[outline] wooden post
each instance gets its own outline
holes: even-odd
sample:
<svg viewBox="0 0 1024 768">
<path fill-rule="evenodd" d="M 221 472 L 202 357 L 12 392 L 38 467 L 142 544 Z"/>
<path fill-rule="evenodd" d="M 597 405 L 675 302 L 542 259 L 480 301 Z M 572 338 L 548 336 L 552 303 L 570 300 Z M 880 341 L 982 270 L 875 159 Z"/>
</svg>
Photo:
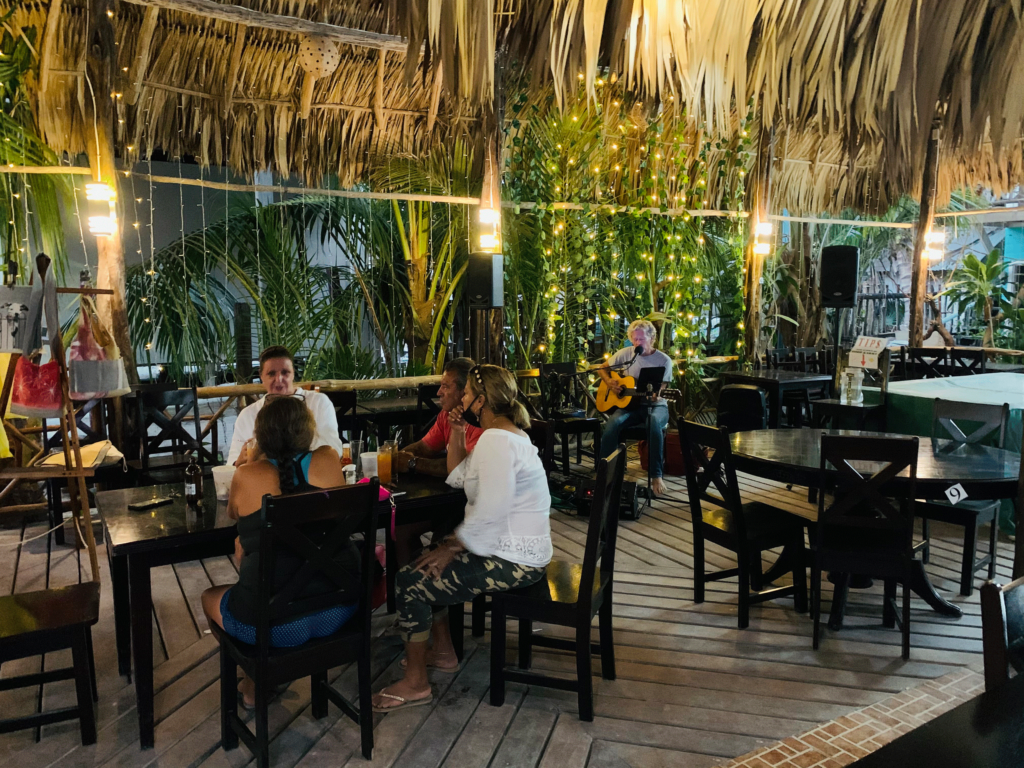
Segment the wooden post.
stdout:
<svg viewBox="0 0 1024 768">
<path fill-rule="evenodd" d="M 924 311 L 927 288 L 928 260 L 924 258 L 925 238 L 934 221 L 939 139 L 939 128 L 937 124 L 933 124 L 926 150 L 922 184 L 919 221 L 917 227 L 912 260 L 912 280 L 910 302 L 909 347 L 919 347 L 923 345 Z"/>
<path fill-rule="evenodd" d="M 774 129 L 762 127 L 759 136 L 756 163 L 750 185 L 747 190 L 747 208 L 750 212 L 750 236 L 746 248 L 745 259 L 744 291 L 746 298 L 746 308 L 744 320 L 744 346 L 740 351 L 741 357 L 749 361 L 756 361 L 760 354 L 762 297 L 761 290 L 761 279 L 763 271 L 764 257 L 754 253 L 757 223 L 767 221 L 770 192 L 770 180 L 774 149 Z"/>
<path fill-rule="evenodd" d="M 88 81 L 85 101 L 86 149 L 95 180 L 109 184 L 116 192 L 118 185 L 114 146 L 114 128 L 115 102 L 119 96 L 114 75 L 116 60 L 116 44 L 113 24 L 114 0 L 90 0 L 86 66 Z M 111 330 L 124 362 L 129 382 L 133 384 L 138 382 L 134 351 L 130 339 L 125 302 L 125 267 L 120 228 L 113 237 L 98 237 L 98 288 L 112 289 L 112 294 L 99 296 L 97 304 L 101 320 Z"/>
</svg>

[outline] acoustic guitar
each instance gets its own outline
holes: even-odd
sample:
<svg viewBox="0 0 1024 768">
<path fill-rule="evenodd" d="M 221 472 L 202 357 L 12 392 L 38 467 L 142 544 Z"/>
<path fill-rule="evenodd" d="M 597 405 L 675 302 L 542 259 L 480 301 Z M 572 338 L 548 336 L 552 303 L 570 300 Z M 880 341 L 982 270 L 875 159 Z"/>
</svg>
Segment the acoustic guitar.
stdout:
<svg viewBox="0 0 1024 768">
<path fill-rule="evenodd" d="M 642 400 L 646 398 L 646 392 L 636 391 L 635 386 L 635 379 L 630 376 L 623 376 L 614 371 L 609 371 L 609 376 L 614 380 L 621 383 L 625 390 L 620 394 L 616 394 L 602 378 L 595 398 L 597 410 L 603 414 L 615 408 L 627 408 L 635 396 Z M 662 397 L 668 399 L 677 399 L 682 395 L 678 390 L 666 389 L 661 392 Z"/>
</svg>

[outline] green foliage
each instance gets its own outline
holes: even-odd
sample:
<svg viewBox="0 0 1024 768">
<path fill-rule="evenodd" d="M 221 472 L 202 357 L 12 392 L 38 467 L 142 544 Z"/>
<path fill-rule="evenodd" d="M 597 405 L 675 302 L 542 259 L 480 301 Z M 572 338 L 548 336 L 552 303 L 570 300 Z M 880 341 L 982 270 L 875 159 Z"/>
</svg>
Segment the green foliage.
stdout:
<svg viewBox="0 0 1024 768">
<path fill-rule="evenodd" d="M 0 247 L 5 270 L 12 264 L 17 265 L 19 274 L 25 282 L 32 273 L 29 244 L 41 247 L 54 261 L 54 269 L 61 279 L 66 274 L 67 262 L 59 203 L 70 200 L 70 185 L 66 176 L 30 175 L 4 173 L 0 186 Z M 13 6 L 3 19 L 4 30 L 0 45 L 0 162 L 6 166 L 15 165 L 38 166 L 59 164 L 57 156 L 41 139 L 32 113 L 27 80 L 36 63 L 36 28 L 26 27 L 15 35 L 7 22 L 17 6 Z"/>
<path fill-rule="evenodd" d="M 716 205 L 741 206 L 751 114 L 731 141 L 715 141 L 700 132 L 685 134 L 679 114 L 667 111 L 642 120 L 619 93 L 605 93 L 599 103 L 588 103 L 582 88 L 576 100 L 559 112 L 552 95 L 530 99 L 525 88 L 507 106 L 504 188 L 513 201 L 538 201 L 537 207 L 517 210 L 505 217 L 506 317 L 510 357 L 518 368 L 549 360 L 579 361 L 622 346 L 628 322 L 645 316 L 657 325 L 661 349 L 678 357 L 698 353 L 710 337 L 713 319 L 723 353 L 734 351 L 741 314 L 743 220 L 694 216 L 684 211 Z M 717 199 L 708 198 L 709 179 L 716 181 Z"/>
</svg>

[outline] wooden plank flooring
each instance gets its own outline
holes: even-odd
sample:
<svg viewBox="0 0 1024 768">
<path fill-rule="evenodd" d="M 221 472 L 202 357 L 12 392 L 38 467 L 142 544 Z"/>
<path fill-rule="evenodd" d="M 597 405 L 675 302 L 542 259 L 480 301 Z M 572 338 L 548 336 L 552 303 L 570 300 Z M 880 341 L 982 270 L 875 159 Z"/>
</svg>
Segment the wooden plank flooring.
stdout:
<svg viewBox="0 0 1024 768">
<path fill-rule="evenodd" d="M 825 634 L 820 652 L 811 650 L 809 617 L 795 613 L 789 599 L 752 608 L 750 628 L 737 630 L 735 580 L 708 585 L 706 603 L 692 603 L 692 532 L 682 479 L 669 478 L 670 493 L 636 522 L 625 522 L 620 529 L 615 615 L 618 680 L 595 679 L 595 719 L 591 724 L 578 721 L 575 695 L 547 689 L 510 686 L 503 708 L 488 705 L 488 638 L 467 640 L 467 658 L 458 674 L 432 673 L 436 704 L 376 718 L 374 766 L 600 768 L 631 766 L 712 766 L 965 666 L 981 669 L 981 638 L 979 598 L 957 596 L 961 541 L 957 530 L 933 524 L 933 550 L 928 572 L 939 590 L 965 610 L 960 621 L 942 618 L 914 599 L 912 660 L 900 661 L 898 632 L 881 628 L 881 589 L 853 592 L 844 631 Z M 217 649 L 202 614 L 199 597 L 206 586 L 233 581 L 237 574 L 227 557 L 166 567 L 153 572 L 156 679 L 156 749 L 139 750 L 133 684 L 116 674 L 113 619 L 106 560 L 101 558 L 104 579 L 100 622 L 93 632 L 100 691 L 98 744 L 81 748 L 76 722 L 44 727 L 39 742 L 31 730 L 0 736 L 0 763 L 23 768 L 50 766 L 203 766 L 207 768 L 241 768 L 252 761 L 244 746 L 228 754 L 220 749 Z M 310 714 L 308 680 L 299 680 L 274 700 L 271 711 L 273 764 L 284 768 L 363 765 L 356 727 L 332 707 L 327 718 L 317 721 Z M 0 591 L 5 594 L 70 583 L 87 574 L 73 549 L 53 546 L 46 537 L 17 546 L 47 529 L 41 522 L 0 532 Z M 74 685 L 67 681 L 38 688 L 0 693 L 0 711 L 10 716 L 71 703 Z M 580 559 L 588 521 L 553 511 L 552 526 L 557 558 Z M 742 478 L 744 496 L 793 505 L 796 514 L 814 515 L 803 488 L 792 490 L 757 478 Z M 383 637 L 375 643 L 373 667 L 377 688 L 400 676 L 400 641 Z M 68 664 L 66 653 L 3 664 L 1 677 Z M 574 663 L 566 653 L 535 650 L 535 668 L 572 675 Z M 340 690 L 354 693 L 355 671 L 345 666 L 331 673 Z M 1011 546 L 1003 540 L 997 576 L 1009 581 Z M 725 567 L 733 562 L 729 554 L 709 545 L 708 567 Z M 381 630 L 392 618 L 381 614 L 374 621 Z M 510 632 L 510 658 L 514 657 L 514 632 Z"/>
</svg>

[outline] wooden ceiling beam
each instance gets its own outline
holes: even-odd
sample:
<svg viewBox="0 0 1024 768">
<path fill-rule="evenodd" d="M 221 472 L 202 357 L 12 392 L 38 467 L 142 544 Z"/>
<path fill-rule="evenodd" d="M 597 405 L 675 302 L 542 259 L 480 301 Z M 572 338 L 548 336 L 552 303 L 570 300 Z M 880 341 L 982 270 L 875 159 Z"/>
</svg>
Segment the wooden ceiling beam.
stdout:
<svg viewBox="0 0 1024 768">
<path fill-rule="evenodd" d="M 133 4 L 192 14 L 249 27 L 262 28 L 282 32 L 326 37 L 337 42 L 361 47 L 405 53 L 407 49 L 407 41 L 402 37 L 349 28 L 288 16 L 267 13 L 211 0 L 125 0 Z"/>
</svg>

